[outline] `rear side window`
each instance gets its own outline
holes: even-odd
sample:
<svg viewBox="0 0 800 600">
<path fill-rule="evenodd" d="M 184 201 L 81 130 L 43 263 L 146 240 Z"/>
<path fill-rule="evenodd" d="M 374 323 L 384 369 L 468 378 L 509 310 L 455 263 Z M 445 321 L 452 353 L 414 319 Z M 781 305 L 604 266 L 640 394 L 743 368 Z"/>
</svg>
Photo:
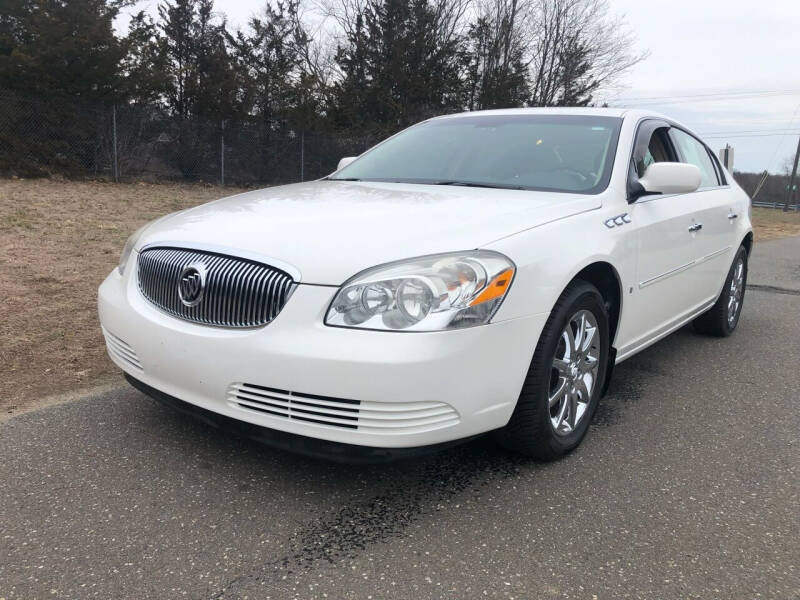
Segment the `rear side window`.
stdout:
<svg viewBox="0 0 800 600">
<path fill-rule="evenodd" d="M 711 158 L 705 145 L 689 134 L 676 128 L 671 128 L 670 133 L 681 156 L 682 161 L 695 165 L 700 169 L 701 175 L 701 188 L 706 187 L 714 187 L 719 185 L 717 173 Z"/>
</svg>

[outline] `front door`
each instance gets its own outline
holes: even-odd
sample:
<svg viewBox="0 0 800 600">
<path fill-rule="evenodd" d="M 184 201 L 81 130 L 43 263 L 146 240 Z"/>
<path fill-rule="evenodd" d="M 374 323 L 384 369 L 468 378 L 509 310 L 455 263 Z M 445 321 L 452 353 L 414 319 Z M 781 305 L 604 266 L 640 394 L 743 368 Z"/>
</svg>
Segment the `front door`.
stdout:
<svg viewBox="0 0 800 600">
<path fill-rule="evenodd" d="M 631 206 L 630 214 L 632 223 L 636 226 L 638 255 L 634 295 L 638 308 L 637 313 L 640 324 L 636 329 L 639 333 L 638 339 L 632 340 L 634 344 L 644 341 L 659 334 L 681 320 L 703 302 L 703 294 L 698 288 L 699 273 L 695 268 L 695 258 L 697 250 L 698 217 L 695 199 L 692 194 L 642 198 Z"/>
<path fill-rule="evenodd" d="M 703 292 L 698 284 L 700 276 L 695 268 L 699 227 L 697 199 L 694 194 L 640 196 L 629 208 L 631 234 L 636 235 L 637 261 L 635 285 L 628 292 L 628 301 L 632 304 L 625 333 L 625 348 L 619 348 L 621 356 L 646 344 L 691 314 L 703 301 Z M 679 158 L 669 134 L 670 125 L 662 121 L 652 120 L 640 124 L 635 143 L 630 176 L 634 178 L 641 177 L 648 166 L 656 162 L 676 162 Z"/>
</svg>

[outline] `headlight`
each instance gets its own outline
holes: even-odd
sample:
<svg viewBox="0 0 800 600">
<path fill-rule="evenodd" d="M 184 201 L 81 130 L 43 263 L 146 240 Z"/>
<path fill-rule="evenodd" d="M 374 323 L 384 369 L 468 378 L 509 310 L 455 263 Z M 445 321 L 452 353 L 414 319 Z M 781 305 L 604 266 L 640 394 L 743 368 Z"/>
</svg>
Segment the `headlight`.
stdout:
<svg viewBox="0 0 800 600">
<path fill-rule="evenodd" d="M 346 282 L 336 295 L 327 312 L 325 324 L 333 326 L 381 330 L 406 331 L 435 331 L 467 327 L 487 323 L 497 311 L 511 284 L 515 270 L 513 263 L 499 252 L 476 251 L 428 256 L 380 266 L 364 271 Z"/>
<path fill-rule="evenodd" d="M 118 266 L 118 270 L 121 276 L 124 274 L 125 267 L 138 240 L 142 233 L 151 223 L 147 223 L 134 232 L 128 239 L 124 245 Z"/>
</svg>

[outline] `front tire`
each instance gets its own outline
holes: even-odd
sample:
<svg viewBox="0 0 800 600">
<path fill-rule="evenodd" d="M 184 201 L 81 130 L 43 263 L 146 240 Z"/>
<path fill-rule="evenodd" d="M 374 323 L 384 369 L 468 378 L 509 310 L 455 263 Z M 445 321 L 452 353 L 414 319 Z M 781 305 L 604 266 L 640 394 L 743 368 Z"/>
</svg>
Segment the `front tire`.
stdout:
<svg viewBox="0 0 800 600">
<path fill-rule="evenodd" d="M 741 313 L 747 281 L 748 263 L 748 254 L 744 246 L 740 246 L 727 276 L 721 293 L 715 304 L 705 313 L 696 318 L 693 322 L 694 330 L 704 334 L 720 337 L 726 337 L 731 335 L 737 326 Z"/>
<path fill-rule="evenodd" d="M 540 337 L 515 410 L 508 424 L 496 434 L 498 441 L 507 448 L 541 460 L 554 460 L 566 454 L 579 445 L 586 433 L 602 392 L 607 366 L 610 342 L 608 313 L 603 298 L 597 289 L 589 283 L 578 280 L 569 285 L 556 303 Z"/>
</svg>

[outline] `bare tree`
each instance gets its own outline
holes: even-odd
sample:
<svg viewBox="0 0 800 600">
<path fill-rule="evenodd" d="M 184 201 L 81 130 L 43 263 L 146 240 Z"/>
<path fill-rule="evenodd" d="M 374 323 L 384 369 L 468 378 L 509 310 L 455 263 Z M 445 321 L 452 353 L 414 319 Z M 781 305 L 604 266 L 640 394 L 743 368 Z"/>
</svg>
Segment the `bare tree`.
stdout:
<svg viewBox="0 0 800 600">
<path fill-rule="evenodd" d="M 781 164 L 780 170 L 782 174 L 788 178 L 791 174 L 794 166 L 795 153 L 793 151 L 791 154 L 787 155 Z"/>
<path fill-rule="evenodd" d="M 359 18 L 366 10 L 369 0 L 310 0 L 311 7 L 326 21 L 332 22 L 335 30 L 331 38 L 333 45 L 350 36 L 357 35 Z"/>
<path fill-rule="evenodd" d="M 475 0 L 429 0 L 435 17 L 436 24 L 435 28 L 438 37 L 441 42 L 447 42 L 463 34 L 466 24 L 471 6 Z"/>
<path fill-rule="evenodd" d="M 610 16 L 608 0 L 528 0 L 532 3 L 531 16 L 528 26 L 532 39 L 530 60 L 532 83 L 531 104 L 542 106 L 561 104 L 586 104 L 590 102 L 592 93 L 601 87 L 612 85 L 635 65 L 646 57 L 646 53 L 634 53 L 634 37 L 626 31 L 623 18 Z"/>
<path fill-rule="evenodd" d="M 430 47 L 463 49 L 462 72 L 464 107 L 470 109 L 517 106 L 587 105 L 598 89 L 611 87 L 646 55 L 635 51 L 634 38 L 627 29 L 623 18 L 612 16 L 608 0 L 427 0 L 427 5 L 434 16 L 433 36 L 440 42 Z M 331 90 L 346 77 L 336 59 L 337 48 L 345 47 L 364 37 L 365 16 L 388 0 L 309 0 L 314 13 L 326 24 L 319 28 L 325 39 L 307 46 L 305 60 L 323 89 Z"/>
</svg>

